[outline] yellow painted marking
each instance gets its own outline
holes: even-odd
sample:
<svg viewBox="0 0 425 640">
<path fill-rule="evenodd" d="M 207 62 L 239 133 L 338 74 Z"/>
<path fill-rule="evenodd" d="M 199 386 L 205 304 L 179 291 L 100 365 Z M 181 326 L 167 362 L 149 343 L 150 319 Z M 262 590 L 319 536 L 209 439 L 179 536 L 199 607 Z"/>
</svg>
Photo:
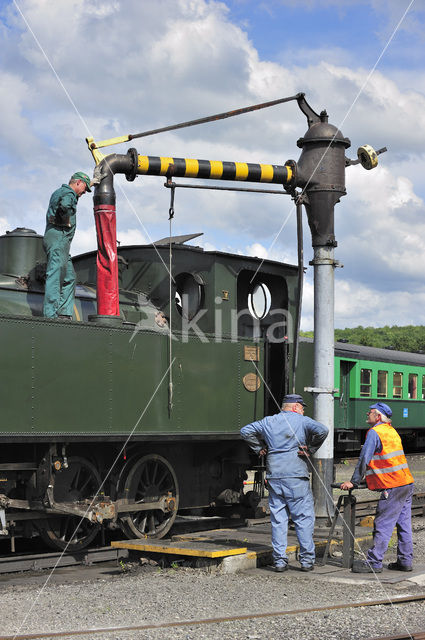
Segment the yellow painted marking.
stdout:
<svg viewBox="0 0 425 640">
<path fill-rule="evenodd" d="M 186 166 L 185 175 L 187 177 L 196 177 L 198 176 L 199 168 L 199 163 L 197 159 L 185 159 Z"/>
<path fill-rule="evenodd" d="M 142 541 L 112 541 L 110 545 L 114 548 L 120 548 L 143 551 L 161 553 L 199 557 L 216 558 L 244 554 L 248 551 L 246 547 L 238 548 L 233 548 L 217 550 L 200 550 L 175 546 L 169 546 L 152 543 L 146 543 Z"/>
<path fill-rule="evenodd" d="M 261 182 L 270 182 L 273 180 L 274 174 L 274 170 L 272 165 L 268 165 L 260 164 L 261 170 Z"/>
<path fill-rule="evenodd" d="M 221 178 L 223 173 L 223 163 L 220 161 L 210 161 L 211 170 L 210 175 L 211 178 Z"/>
<path fill-rule="evenodd" d="M 129 137 L 127 134 L 126 136 L 122 136 L 116 137 L 98 142 L 96 143 L 96 147 L 99 148 L 106 147 L 104 146 L 109 146 L 122 143 L 127 142 L 129 141 Z"/>
<path fill-rule="evenodd" d="M 239 180 L 245 180 L 248 176 L 248 164 L 246 163 L 237 162 L 235 163 L 236 171 L 236 179 Z"/>
<path fill-rule="evenodd" d="M 76 304 L 74 302 L 74 310 L 76 318 L 77 321 L 81 321 L 81 318 L 78 311 Z"/>
<path fill-rule="evenodd" d="M 139 155 L 138 158 L 138 171 L 144 174 L 148 172 L 149 166 L 149 160 L 148 156 L 143 156 Z"/>
<path fill-rule="evenodd" d="M 290 182 L 293 176 L 293 174 L 292 170 L 289 166 L 285 165 L 287 172 L 287 182 Z"/>
<path fill-rule="evenodd" d="M 174 159 L 171 157 L 162 157 L 160 158 L 161 164 L 161 173 L 162 175 L 166 174 L 169 168 L 170 164 L 174 164 Z"/>
</svg>

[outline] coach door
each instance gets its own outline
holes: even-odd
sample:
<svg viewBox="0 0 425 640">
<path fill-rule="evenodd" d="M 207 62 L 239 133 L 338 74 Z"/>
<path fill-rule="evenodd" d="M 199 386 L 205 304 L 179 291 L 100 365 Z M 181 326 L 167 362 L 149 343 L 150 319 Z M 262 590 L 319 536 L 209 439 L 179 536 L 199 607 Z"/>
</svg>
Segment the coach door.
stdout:
<svg viewBox="0 0 425 640">
<path fill-rule="evenodd" d="M 349 428 L 349 411 L 350 389 L 350 373 L 356 362 L 340 360 L 340 387 L 339 385 L 340 392 L 339 402 L 340 408 L 340 422 L 339 426 L 342 428 Z"/>
</svg>

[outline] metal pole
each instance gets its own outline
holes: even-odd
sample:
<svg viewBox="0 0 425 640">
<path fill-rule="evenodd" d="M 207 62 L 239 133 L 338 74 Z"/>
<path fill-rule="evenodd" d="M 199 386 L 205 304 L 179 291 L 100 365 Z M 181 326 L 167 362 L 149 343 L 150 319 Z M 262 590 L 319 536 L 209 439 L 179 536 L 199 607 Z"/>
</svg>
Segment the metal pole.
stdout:
<svg viewBox="0 0 425 640">
<path fill-rule="evenodd" d="M 316 521 L 318 525 L 327 526 L 334 511 L 331 486 L 333 478 L 334 408 L 333 390 L 334 386 L 334 250 L 336 243 L 334 232 L 334 206 L 345 193 L 345 149 L 350 146 L 350 141 L 333 125 L 329 124 L 326 112 L 322 112 L 319 117 L 313 117 L 307 132 L 297 143 L 302 149 L 302 153 L 297 164 L 297 185 L 302 187 L 309 225 L 312 235 L 314 278 L 314 374 L 313 387 L 305 390 L 312 392 L 314 401 L 314 418 L 329 427 L 329 434 L 322 446 L 314 455 L 313 494 L 315 503 Z"/>
<path fill-rule="evenodd" d="M 333 396 L 334 380 L 334 246 L 314 246 L 314 387 L 313 391 L 314 403 L 314 418 L 329 427 L 329 435 L 321 447 L 314 456 L 313 463 L 317 473 L 313 474 L 313 494 L 315 498 L 316 517 L 319 524 L 325 524 L 332 515 L 334 509 L 331 491 L 331 484 L 333 480 L 334 413 L 334 400 Z"/>
</svg>

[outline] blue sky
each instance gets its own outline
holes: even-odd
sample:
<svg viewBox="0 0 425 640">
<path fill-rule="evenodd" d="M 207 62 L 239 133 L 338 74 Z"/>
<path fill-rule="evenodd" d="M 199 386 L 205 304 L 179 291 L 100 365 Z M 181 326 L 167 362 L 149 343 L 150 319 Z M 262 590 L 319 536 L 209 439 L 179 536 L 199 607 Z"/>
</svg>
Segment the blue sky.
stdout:
<svg viewBox="0 0 425 640">
<path fill-rule="evenodd" d="M 424 0 L 311 0 L 255 2 L 248 0 L 20 0 L 0 2 L 0 67 L 2 127 L 0 138 L 0 231 L 26 225 L 43 233 L 45 212 L 50 193 L 76 170 L 93 171 L 93 162 L 83 139 L 90 134 L 97 140 L 158 127 L 304 91 L 311 106 L 318 112 L 326 108 L 332 121 L 353 144 L 346 154 L 355 158 L 357 147 L 368 142 L 375 148 L 388 147 L 377 169 L 368 173 L 358 166 L 347 169 L 347 194 L 335 208 L 336 256 L 345 266 L 336 272 L 336 326 L 403 324 L 425 324 L 425 157 Z M 296 262 L 295 216 L 289 198 L 179 190 L 176 200 L 175 234 L 204 231 L 203 247 Z M 300 157 L 296 142 L 306 132 L 306 120 L 294 102 L 254 114 L 135 141 L 140 154 L 284 164 L 287 159 Z M 133 184 L 116 177 L 118 236 L 122 244 L 152 241 L 168 234 L 168 194 L 159 178 L 138 178 Z M 91 199 L 86 195 L 79 204 L 77 233 L 73 245 L 73 254 L 96 248 Z M 302 328 L 313 327 L 312 272 L 307 268 Z M 312 258 L 311 240 L 305 220 L 305 263 Z M 109 149 L 124 154 L 129 144 Z M 393 32 L 408 8 L 399 28 Z M 382 54 L 375 71 L 369 74 Z"/>
</svg>

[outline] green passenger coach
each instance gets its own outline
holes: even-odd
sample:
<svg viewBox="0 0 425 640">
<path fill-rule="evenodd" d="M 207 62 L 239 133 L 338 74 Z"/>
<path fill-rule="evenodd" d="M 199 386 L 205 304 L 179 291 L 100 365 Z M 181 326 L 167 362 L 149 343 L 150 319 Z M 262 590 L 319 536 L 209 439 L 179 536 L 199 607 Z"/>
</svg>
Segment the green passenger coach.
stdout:
<svg viewBox="0 0 425 640">
<path fill-rule="evenodd" d="M 338 452 L 356 451 L 361 447 L 367 428 L 366 413 L 371 403 L 382 401 L 390 405 L 393 412 L 392 422 L 400 433 L 406 446 L 412 450 L 425 446 L 425 355 L 351 344 L 339 341 L 335 345 L 335 447 Z M 300 365 L 297 380 L 300 389 L 313 384 L 311 368 L 313 353 L 313 342 L 303 337 L 300 347 Z"/>
</svg>

